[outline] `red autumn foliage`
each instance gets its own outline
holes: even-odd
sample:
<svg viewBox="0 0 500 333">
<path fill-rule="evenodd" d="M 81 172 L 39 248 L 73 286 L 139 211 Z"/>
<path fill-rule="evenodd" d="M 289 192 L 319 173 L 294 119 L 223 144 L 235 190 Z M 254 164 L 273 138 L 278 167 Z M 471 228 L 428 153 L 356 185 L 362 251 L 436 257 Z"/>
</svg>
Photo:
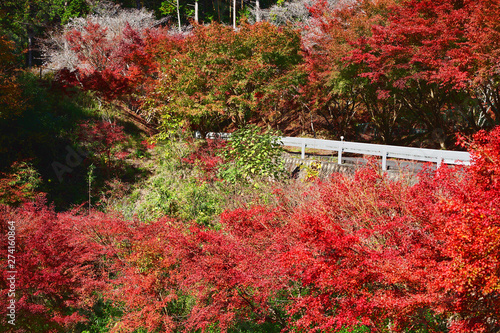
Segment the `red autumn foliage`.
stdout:
<svg viewBox="0 0 500 333">
<path fill-rule="evenodd" d="M 284 257 L 295 279 L 299 279 L 310 291 L 308 295 L 295 300 L 289 308 L 291 314 L 300 315 L 300 319 L 292 324 L 307 329 L 312 327 L 324 329 L 363 324 L 376 331 L 390 325 L 393 331 L 415 330 L 420 327 L 436 331 L 467 332 L 497 332 L 500 305 L 498 299 L 500 245 L 498 234 L 500 193 L 497 189 L 500 147 L 500 127 L 489 133 L 479 132 L 472 143 L 473 165 L 465 169 L 441 168 L 435 176 L 423 174 L 419 183 L 411 187 L 402 183 L 392 182 L 368 169 L 358 173 L 353 182 L 342 176 L 333 177 L 332 182 L 320 185 L 318 199 L 311 205 L 304 205 L 289 227 L 299 235 L 299 243 Z"/>
<path fill-rule="evenodd" d="M 129 88 L 128 79 L 121 73 L 123 64 L 120 64 L 114 53 L 114 43 L 107 39 L 107 29 L 102 27 L 98 24 L 88 22 L 83 33 L 77 30 L 73 30 L 67 34 L 66 38 L 72 50 L 77 54 L 78 58 L 82 65 L 74 74 L 76 79 L 82 85 L 84 89 L 90 89 L 99 91 L 104 97 L 112 99 L 118 95 L 126 92 Z"/>
<path fill-rule="evenodd" d="M 350 62 L 344 61 L 352 49 L 351 43 L 360 37 L 366 35 L 371 25 L 384 23 L 388 5 L 393 5 L 392 0 L 374 2 L 368 1 L 353 2 L 351 6 L 346 6 L 333 10 L 329 8 L 328 1 L 317 1 L 309 9 L 313 17 L 308 27 L 302 42 L 305 50 L 303 68 L 308 75 L 308 82 L 301 87 L 301 93 L 311 113 L 311 117 L 317 116 L 327 123 L 328 129 L 338 136 L 342 135 L 348 138 L 354 136 L 353 127 L 355 121 L 365 122 L 369 121 L 360 103 L 367 98 L 359 97 L 363 90 L 348 81 L 357 75 L 349 68 Z"/>
<path fill-rule="evenodd" d="M 302 96 L 313 116 L 318 115 L 334 133 L 355 136 L 354 124 L 371 122 L 377 129 L 382 140 L 389 143 L 393 140 L 427 140 L 429 144 L 444 147 L 453 145 L 454 133 L 459 131 L 471 134 L 486 126 L 498 124 L 499 115 L 498 62 L 498 17 L 500 10 L 498 3 L 491 1 L 401 1 L 384 0 L 380 1 L 354 1 L 342 8 L 330 9 L 325 2 L 319 1 L 310 8 L 312 17 L 303 40 L 306 52 L 303 66 L 309 74 L 308 82 L 302 86 Z M 417 136 L 413 129 L 425 129 L 426 134 Z"/>
<path fill-rule="evenodd" d="M 426 321 L 426 311 L 443 300 L 427 284 L 439 275 L 439 252 L 435 251 L 437 243 L 432 234 L 426 232 L 425 225 L 428 212 L 419 212 L 421 204 L 407 185 L 401 182 L 392 182 L 372 169 L 366 169 L 357 173 L 353 181 L 347 176 L 335 175 L 330 182 L 319 185 L 314 201 L 300 207 L 288 226 L 295 234 L 298 240 L 289 252 L 283 255 L 283 261 L 295 281 L 299 281 L 308 293 L 296 298 L 287 309 L 294 319 L 289 324 L 300 329 L 337 330 L 344 326 L 348 327 L 364 325 L 376 332 L 390 325 L 395 332 L 410 327 L 434 325 Z"/>
<path fill-rule="evenodd" d="M 500 189 L 499 185 L 500 155 L 500 126 L 488 133 L 483 130 L 475 135 L 470 146 L 473 163 L 459 182 L 454 178 L 443 178 L 449 183 L 455 182 L 449 196 L 441 199 L 436 210 L 438 218 L 436 222 L 438 237 L 443 240 L 444 254 L 451 259 L 442 283 L 446 291 L 452 295 L 451 312 L 460 313 L 461 317 L 450 328 L 452 332 L 491 332 L 500 330 L 499 318 L 500 304 L 498 292 L 500 285 L 500 272 L 498 268 L 500 264 Z"/>
<path fill-rule="evenodd" d="M 210 229 L 165 218 L 147 223 L 123 220 L 120 216 L 98 212 L 82 215 L 77 212 L 55 213 L 42 203 L 30 204 L 16 209 L 3 206 L 0 217 L 3 235 L 7 232 L 7 220 L 16 222 L 17 302 L 21 327 L 28 331 L 69 329 L 77 322 L 85 320 L 77 312 L 92 305 L 94 290 L 105 300 L 112 300 L 124 313 L 121 318 L 114 318 L 110 328 L 115 331 L 144 328 L 148 331 L 202 330 L 209 331 L 216 326 L 225 331 L 239 323 L 270 324 L 288 331 L 326 331 L 363 325 L 372 332 L 399 332 L 423 330 L 437 332 L 494 332 L 499 330 L 500 242 L 500 189 L 498 180 L 500 167 L 500 127 L 489 133 L 478 133 L 471 144 L 474 164 L 470 167 L 458 168 L 441 167 L 436 173 L 424 172 L 414 186 L 404 180 L 395 181 L 369 167 L 357 172 L 355 176 L 335 175 L 330 181 L 312 184 L 299 202 L 292 202 L 285 193 L 278 191 L 279 203 L 275 206 L 242 208 L 221 214 L 218 228 Z M 1 237 L 2 251 L 6 251 L 6 237 Z M 4 287 L 0 297 L 6 303 L 7 295 Z M 1 283 L 5 287 L 7 282 L 4 275 Z"/>
<path fill-rule="evenodd" d="M 112 153 L 122 144 L 126 143 L 127 137 L 123 130 L 123 126 L 113 123 L 105 121 L 101 121 L 94 123 L 87 121 L 79 124 L 79 128 L 77 133 L 79 144 L 83 145 L 87 151 L 97 156 L 101 159 L 101 163 L 107 167 L 108 174 L 110 170 L 113 156 L 119 159 L 123 159 L 129 154 L 122 150 L 117 152 L 113 155 Z"/>
<path fill-rule="evenodd" d="M 144 149 L 148 150 L 153 149 L 155 148 L 156 144 L 155 142 L 151 142 L 148 140 L 143 140 L 142 142 L 141 140 L 141 145 L 142 145 Z"/>
<path fill-rule="evenodd" d="M 182 159 L 182 162 L 192 165 L 201 169 L 202 174 L 200 178 L 201 181 L 216 181 L 218 180 L 217 176 L 218 168 L 223 162 L 223 158 L 221 155 L 221 150 L 226 146 L 226 142 L 222 140 L 214 139 L 207 139 L 205 143 L 200 146 L 192 153 L 187 157 Z"/>
<path fill-rule="evenodd" d="M 237 305 L 243 295 L 247 297 L 255 318 L 280 323 L 283 318 L 288 320 L 287 330 L 326 330 L 365 325 L 373 331 L 382 331 L 389 327 L 394 331 L 425 329 L 433 331 L 474 332 L 496 332 L 499 307 L 497 301 L 498 272 L 495 268 L 499 257 L 498 238 L 498 209 L 499 193 L 478 185 L 485 180 L 484 169 L 494 170 L 500 167 L 496 158 L 500 150 L 497 129 L 486 138 L 483 133 L 475 137 L 475 164 L 469 169 L 449 169 L 443 166 L 435 176 L 424 174 L 418 184 L 411 186 L 404 182 L 395 182 L 371 169 L 361 170 L 354 179 L 337 174 L 330 182 L 317 185 L 312 195 L 292 213 L 284 206 L 269 210 L 249 209 L 222 214 L 221 219 L 227 239 L 217 240 L 221 235 L 212 240 L 216 244 L 203 244 L 202 249 L 211 254 L 201 258 L 203 266 L 194 265 L 201 271 L 191 277 L 202 286 L 211 285 L 209 289 L 202 288 L 201 300 L 207 292 L 212 303 L 201 308 L 204 317 L 211 308 L 213 313 L 234 308 L 230 305 L 218 304 L 219 297 Z M 235 277 L 240 277 L 239 291 L 249 283 L 252 293 L 235 295 Z M 237 250 L 246 244 L 245 251 L 262 260 L 243 266 L 249 259 Z M 229 312 L 226 317 L 215 317 L 205 322 L 228 322 L 237 318 Z M 285 306 L 272 308 L 272 298 L 281 300 Z M 211 232 L 203 232 L 204 241 L 214 237 Z M 267 291 L 258 287 L 263 283 L 273 288 Z M 264 310 L 282 315 L 267 317 Z M 253 274 L 261 275 L 259 279 L 252 280 Z M 224 260 L 211 262 L 220 256 Z M 262 240 L 273 239 L 270 244 Z M 254 273 L 252 266 L 259 267 Z M 489 172 L 486 179 L 493 178 Z"/>
<path fill-rule="evenodd" d="M 80 226 L 75 224 L 75 219 L 69 214 L 56 215 L 51 208 L 47 207 L 43 200 L 37 201 L 16 209 L 0 206 L 0 228 L 2 236 L 0 239 L 3 267 L 0 298 L 6 305 L 11 299 L 15 299 L 16 332 L 54 332 L 64 330 L 85 319 L 77 313 L 78 308 L 87 308 L 90 304 L 91 292 L 101 285 L 96 275 L 100 270 L 95 264 L 100 254 L 97 249 L 83 242 L 80 232 Z M 8 294 L 10 289 L 9 272 L 13 269 L 7 269 L 7 257 L 15 260 L 15 297 Z M 7 242 L 7 229 L 14 224 L 15 237 L 15 252 L 8 251 Z M 1 310 L 1 327 L 11 327 L 6 316 L 8 309 L 4 306 Z"/>
<path fill-rule="evenodd" d="M 153 60 L 153 53 L 151 53 L 151 47 L 147 45 L 151 31 L 137 31 L 127 24 L 121 33 L 111 38 L 106 28 L 89 21 L 83 31 L 73 30 L 67 33 L 65 37 L 70 47 L 78 56 L 78 67 L 72 72 L 63 68 L 57 78 L 68 86 L 80 86 L 85 90 L 95 91 L 106 100 L 112 100 L 134 92 L 139 92 L 148 81 L 156 70 L 156 64 Z M 153 37 L 158 34 L 152 33 Z"/>
<path fill-rule="evenodd" d="M 414 1 L 395 2 L 390 5 L 381 22 L 372 22 L 369 33 L 356 33 L 349 27 L 350 37 L 347 41 L 353 48 L 349 56 L 343 58 L 343 62 L 355 71 L 355 77 L 367 79 L 361 91 L 362 96 L 368 96 L 370 89 L 374 89 L 376 99 L 367 104 L 364 97 L 363 102 L 372 114 L 372 121 L 377 122 L 377 118 L 390 116 L 387 110 L 381 113 L 372 111 L 375 102 L 382 105 L 387 101 L 396 105 L 398 112 L 394 113 L 394 121 L 408 128 L 417 124 L 425 126 L 429 132 L 436 131 L 444 131 L 446 143 L 442 140 L 441 145 L 450 144 L 456 130 L 471 133 L 478 131 L 481 121 L 476 118 L 479 111 L 490 123 L 498 124 L 498 87 L 493 83 L 497 76 L 497 64 L 493 59 L 498 52 L 498 26 L 494 19 L 500 13 L 498 4 L 490 1 Z M 403 116 L 406 121 L 411 120 L 409 124 L 403 124 Z"/>
<path fill-rule="evenodd" d="M 149 332 L 160 330 L 164 332 L 171 332 L 181 326 L 181 319 L 182 313 L 176 313 L 172 306 L 182 295 L 178 285 L 178 267 L 182 262 L 185 251 L 184 239 L 186 238 L 173 221 L 163 219 L 148 225 L 138 223 L 126 225 L 122 222 L 117 225 L 122 231 L 120 238 L 110 234 L 116 245 L 106 245 L 118 258 L 113 267 L 117 274 L 116 278 L 110 281 L 111 290 L 108 295 L 110 299 L 121 303 L 124 314 L 120 321 L 120 325 L 111 332 L 132 331 L 143 326 Z"/>
<path fill-rule="evenodd" d="M 288 300 L 293 289 L 289 285 L 289 280 L 278 260 L 279 255 L 288 249 L 288 243 L 283 243 L 284 223 L 283 216 L 278 211 L 264 207 L 255 207 L 250 209 L 240 209 L 221 214 L 222 231 L 206 230 L 193 231 L 196 250 L 190 258 L 183 263 L 182 269 L 186 271 L 183 286 L 196 296 L 196 301 L 187 323 L 187 329 L 201 329 L 206 332 L 214 322 L 224 331 L 239 322 L 275 323 L 284 328 L 286 324 L 286 316 L 281 305 Z"/>
<path fill-rule="evenodd" d="M 14 162 L 11 166 L 10 171 L 6 173 L 0 173 L 0 203 L 10 205 L 17 205 L 34 199 L 39 196 L 43 196 L 43 193 L 37 192 L 37 187 L 41 181 L 41 179 L 35 169 L 26 162 Z"/>
<path fill-rule="evenodd" d="M 356 47 L 351 59 L 355 62 L 364 62 L 370 69 L 362 75 L 374 81 L 397 79 L 393 84 L 397 87 L 404 87 L 409 80 L 423 80 L 427 82 L 450 83 L 459 86 L 464 84 L 467 77 L 463 69 L 455 66 L 456 61 L 449 61 L 450 58 L 458 55 L 457 51 L 466 52 L 463 39 L 464 33 L 464 26 L 467 19 L 466 9 L 459 5 L 449 1 L 407 1 L 402 4 L 392 6 L 386 25 L 372 25 L 372 35 L 367 38 L 361 38 L 354 43 Z"/>
</svg>

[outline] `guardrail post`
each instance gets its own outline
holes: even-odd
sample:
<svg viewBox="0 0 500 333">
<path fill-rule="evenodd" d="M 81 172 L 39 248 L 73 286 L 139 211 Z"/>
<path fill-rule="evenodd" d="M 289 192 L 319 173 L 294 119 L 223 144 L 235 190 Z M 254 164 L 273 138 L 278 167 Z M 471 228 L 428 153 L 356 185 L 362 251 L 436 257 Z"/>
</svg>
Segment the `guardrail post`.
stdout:
<svg viewBox="0 0 500 333">
<path fill-rule="evenodd" d="M 437 160 L 437 168 L 439 168 L 443 162 L 443 157 L 441 156 L 439 156 Z"/>
<path fill-rule="evenodd" d="M 345 137 L 341 136 L 341 140 L 339 145 L 338 156 L 338 163 L 339 165 L 342 164 L 342 159 L 343 143 L 343 138 Z"/>
<path fill-rule="evenodd" d="M 385 151 L 383 152 L 382 153 L 382 170 L 385 171 L 387 170 L 387 152 Z"/>
<path fill-rule="evenodd" d="M 304 143 L 302 143 L 301 150 L 301 159 L 305 159 L 305 150 L 306 144 Z"/>
</svg>

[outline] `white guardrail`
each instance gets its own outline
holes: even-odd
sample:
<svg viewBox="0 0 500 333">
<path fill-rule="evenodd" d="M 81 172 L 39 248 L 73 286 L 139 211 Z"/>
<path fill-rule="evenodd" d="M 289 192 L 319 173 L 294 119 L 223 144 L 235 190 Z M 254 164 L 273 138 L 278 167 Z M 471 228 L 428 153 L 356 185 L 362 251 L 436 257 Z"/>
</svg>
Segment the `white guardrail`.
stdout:
<svg viewBox="0 0 500 333">
<path fill-rule="evenodd" d="M 380 156 L 382 159 L 382 170 L 387 170 L 387 159 L 392 158 L 412 160 L 437 163 L 438 166 L 442 164 L 470 165 L 471 158 L 468 152 L 431 149 L 409 147 L 363 143 L 306 138 L 290 137 L 279 137 L 284 146 L 301 147 L 301 159 L 305 158 L 305 148 L 335 151 L 338 153 L 338 164 L 342 164 L 342 153 L 351 153 L 365 155 Z M 225 133 L 211 133 L 206 134 L 206 138 L 229 138 L 231 134 Z"/>
<path fill-rule="evenodd" d="M 305 149 L 308 148 L 334 151 L 338 151 L 338 164 L 342 164 L 342 153 L 352 153 L 366 155 L 378 156 L 382 157 L 382 170 L 387 170 L 387 158 L 393 158 L 404 159 L 437 163 L 438 167 L 442 163 L 449 164 L 470 165 L 470 154 L 466 152 L 442 150 L 418 148 L 398 146 L 340 141 L 290 137 L 281 137 L 280 140 L 284 146 L 301 147 L 301 158 L 305 159 Z"/>
</svg>

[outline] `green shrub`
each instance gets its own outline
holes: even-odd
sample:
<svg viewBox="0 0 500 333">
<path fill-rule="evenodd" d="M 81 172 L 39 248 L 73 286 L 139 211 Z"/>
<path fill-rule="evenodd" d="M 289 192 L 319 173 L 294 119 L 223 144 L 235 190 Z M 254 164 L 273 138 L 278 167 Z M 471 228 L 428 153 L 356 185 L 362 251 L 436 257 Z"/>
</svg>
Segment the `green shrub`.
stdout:
<svg viewBox="0 0 500 333">
<path fill-rule="evenodd" d="M 284 162 L 281 157 L 283 152 L 283 148 L 279 139 L 279 133 L 272 131 L 268 131 L 259 135 L 260 129 L 254 125 L 249 125 L 238 130 L 232 133 L 227 149 L 223 152 L 226 162 L 222 167 L 220 172 L 221 178 L 233 183 L 244 180 L 250 180 L 256 177 L 264 177 L 276 180 L 282 179 L 285 174 Z"/>
<path fill-rule="evenodd" d="M 200 224 L 210 225 L 215 216 L 221 213 L 225 196 L 221 196 L 219 184 L 211 184 L 199 182 L 196 176 L 198 170 L 187 168 L 185 164 L 181 163 L 181 159 L 191 152 L 194 147 L 184 141 L 167 141 L 155 148 L 160 159 L 152 162 L 150 166 L 153 170 L 153 175 L 144 181 L 137 183 L 129 196 L 114 202 L 110 208 L 119 210 L 128 218 L 135 216 L 144 221 L 149 221 L 166 215 L 178 218 L 184 221 L 195 221 Z"/>
</svg>

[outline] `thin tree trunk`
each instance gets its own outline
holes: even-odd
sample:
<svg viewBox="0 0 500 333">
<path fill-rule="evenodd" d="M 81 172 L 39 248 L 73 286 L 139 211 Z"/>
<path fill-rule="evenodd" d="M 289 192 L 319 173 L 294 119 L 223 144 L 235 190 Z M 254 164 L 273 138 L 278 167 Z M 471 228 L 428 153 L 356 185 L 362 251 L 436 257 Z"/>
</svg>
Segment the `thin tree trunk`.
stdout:
<svg viewBox="0 0 500 333">
<path fill-rule="evenodd" d="M 176 1 L 177 6 L 177 10 L 178 26 L 179 32 L 181 32 L 181 28 L 180 13 L 180 9 L 179 0 Z"/>
<path fill-rule="evenodd" d="M 260 4 L 259 0 L 256 0 L 256 22 L 260 22 L 261 18 L 260 17 Z"/>
<path fill-rule="evenodd" d="M 236 5 L 236 0 L 233 0 L 233 29 L 236 29 L 236 7 L 237 3 Z"/>
<path fill-rule="evenodd" d="M 221 21 L 220 8 L 220 4 L 218 0 L 216 0 L 217 4 L 217 8 L 218 20 L 219 24 Z"/>
<path fill-rule="evenodd" d="M 32 66 L 33 55 L 32 51 L 33 47 L 32 42 L 33 44 L 33 36 L 34 34 L 32 29 L 28 26 L 27 30 L 28 38 L 28 67 L 31 68 Z"/>
<path fill-rule="evenodd" d="M 199 22 L 198 9 L 198 1 L 195 1 L 195 22 L 197 23 Z"/>
</svg>

